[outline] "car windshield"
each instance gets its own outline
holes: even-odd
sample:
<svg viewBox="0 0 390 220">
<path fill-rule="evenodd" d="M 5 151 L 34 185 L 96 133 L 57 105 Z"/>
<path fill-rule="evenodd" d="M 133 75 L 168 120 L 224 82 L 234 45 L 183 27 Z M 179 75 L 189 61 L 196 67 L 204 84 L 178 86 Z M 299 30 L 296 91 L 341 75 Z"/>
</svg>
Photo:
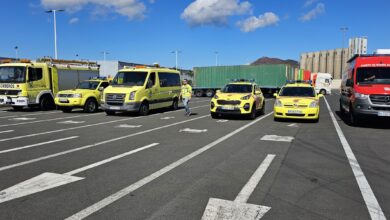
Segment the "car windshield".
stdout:
<svg viewBox="0 0 390 220">
<path fill-rule="evenodd" d="M 79 89 L 85 89 L 94 90 L 98 87 L 100 82 L 90 81 L 84 81 L 80 83 L 79 84 L 77 87 Z"/>
<path fill-rule="evenodd" d="M 361 68 L 357 69 L 356 81 L 357 79 L 357 84 L 390 84 L 390 68 L 388 67 L 373 67 L 375 68 L 369 67 L 365 67 Z"/>
<path fill-rule="evenodd" d="M 290 96 L 307 97 L 315 97 L 315 92 L 313 88 L 309 87 L 284 87 L 280 93 L 279 96 Z"/>
<path fill-rule="evenodd" d="M 228 84 L 230 85 L 226 85 L 222 90 L 223 93 L 251 93 L 252 91 L 252 85 L 248 85 L 232 84 Z"/>
<path fill-rule="evenodd" d="M 148 72 L 135 72 L 131 71 L 133 72 L 118 72 L 114 79 L 113 78 L 112 84 L 113 86 L 117 85 L 130 86 L 143 86 Z"/>
<path fill-rule="evenodd" d="M 24 67 L 18 67 L 6 66 L 2 66 L 4 67 L 0 67 L 0 83 L 21 83 L 25 82 L 26 74 L 26 68 Z"/>
</svg>

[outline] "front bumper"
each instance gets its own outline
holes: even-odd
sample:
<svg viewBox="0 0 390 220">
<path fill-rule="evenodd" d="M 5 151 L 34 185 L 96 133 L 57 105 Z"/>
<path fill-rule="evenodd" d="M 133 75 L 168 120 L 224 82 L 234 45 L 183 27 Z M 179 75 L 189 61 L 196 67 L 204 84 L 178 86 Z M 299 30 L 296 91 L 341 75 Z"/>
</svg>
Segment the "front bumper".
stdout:
<svg viewBox="0 0 390 220">
<path fill-rule="evenodd" d="M 252 106 L 251 102 L 248 101 L 248 102 L 241 101 L 241 104 L 239 105 L 219 105 L 214 101 L 212 101 L 210 105 L 210 112 L 213 113 L 221 114 L 226 115 L 243 115 L 250 114 L 253 106 Z"/>
<path fill-rule="evenodd" d="M 353 103 L 353 110 L 355 115 L 367 116 L 376 117 L 374 116 L 385 117 L 390 118 L 390 104 L 386 105 L 375 105 L 370 102 L 369 99 L 355 99 L 355 101 Z"/>
<path fill-rule="evenodd" d="M 281 118 L 300 119 L 317 119 L 319 116 L 319 108 L 292 108 L 278 107 L 274 106 L 274 117 L 277 118 Z"/>
<path fill-rule="evenodd" d="M 139 110 L 141 103 L 142 102 L 133 102 L 125 103 L 121 105 L 109 105 L 103 102 L 101 104 L 101 108 L 105 111 L 125 112 L 135 112 L 139 111 Z"/>
<path fill-rule="evenodd" d="M 28 106 L 28 99 L 27 97 L 11 96 L 6 96 L 2 95 L 1 97 L 0 95 L 0 105 L 17 106 L 24 106 L 24 107 Z"/>
<path fill-rule="evenodd" d="M 82 98 L 55 98 L 55 103 L 57 106 L 64 107 L 79 107 L 84 106 L 84 103 Z"/>
</svg>

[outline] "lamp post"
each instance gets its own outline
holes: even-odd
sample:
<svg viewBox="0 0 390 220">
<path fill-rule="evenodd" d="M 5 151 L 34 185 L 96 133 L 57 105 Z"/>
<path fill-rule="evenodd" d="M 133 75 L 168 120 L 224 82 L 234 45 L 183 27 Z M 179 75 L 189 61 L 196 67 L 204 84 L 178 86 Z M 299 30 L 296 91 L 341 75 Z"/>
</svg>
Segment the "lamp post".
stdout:
<svg viewBox="0 0 390 220">
<path fill-rule="evenodd" d="M 106 55 L 110 54 L 110 53 L 106 51 L 102 51 L 101 53 L 103 54 L 103 64 L 104 68 L 101 69 L 104 71 L 103 74 L 107 74 L 106 71 L 107 66 L 106 61 Z"/>
<path fill-rule="evenodd" d="M 55 59 L 58 59 L 57 44 L 57 35 L 56 18 L 56 12 L 63 12 L 66 10 L 60 9 L 54 9 L 46 11 L 46 13 L 53 13 L 54 33 L 54 41 L 55 55 Z"/>
<path fill-rule="evenodd" d="M 341 66 L 340 72 L 340 76 L 341 76 L 343 71 L 344 65 L 343 67 L 344 62 L 343 64 L 345 54 L 344 53 L 345 36 L 347 31 L 348 31 L 348 27 L 341 27 L 340 30 L 341 31 L 343 36 L 342 37 L 342 41 L 341 56 L 341 60 L 340 65 L 341 63 L 340 68 Z"/>
<path fill-rule="evenodd" d="M 14 49 L 15 51 L 16 59 L 20 59 L 18 57 L 18 46 L 15 46 Z"/>
<path fill-rule="evenodd" d="M 344 48 L 345 40 L 345 36 L 347 31 L 349 30 L 348 27 L 341 27 L 340 30 L 342 33 L 342 48 Z"/>
<path fill-rule="evenodd" d="M 175 53 L 175 58 L 176 62 L 175 67 L 176 71 L 178 68 L 178 54 L 182 52 L 178 50 L 174 50 L 176 51 L 172 51 L 171 53 Z"/>
<path fill-rule="evenodd" d="M 215 66 L 218 66 L 218 56 L 219 52 L 217 51 L 213 52 L 215 53 Z"/>
</svg>

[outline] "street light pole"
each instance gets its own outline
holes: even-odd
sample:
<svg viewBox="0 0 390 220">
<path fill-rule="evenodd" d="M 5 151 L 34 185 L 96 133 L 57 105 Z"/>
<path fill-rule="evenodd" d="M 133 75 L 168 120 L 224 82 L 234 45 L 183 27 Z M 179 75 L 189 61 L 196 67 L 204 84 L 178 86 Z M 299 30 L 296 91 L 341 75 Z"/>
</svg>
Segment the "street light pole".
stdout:
<svg viewBox="0 0 390 220">
<path fill-rule="evenodd" d="M 218 66 L 218 51 L 213 52 L 215 53 L 215 66 Z"/>
<path fill-rule="evenodd" d="M 110 53 L 106 51 L 102 51 L 101 53 L 103 54 L 103 62 L 104 68 L 101 69 L 104 70 L 103 74 L 107 74 L 106 71 L 107 66 L 106 61 L 106 55 L 110 54 Z"/>
<path fill-rule="evenodd" d="M 18 59 L 18 46 L 16 46 L 14 47 L 15 51 L 16 59 Z"/>
<path fill-rule="evenodd" d="M 341 31 L 343 36 L 342 37 L 342 48 L 344 48 L 345 42 L 345 36 L 347 31 L 349 30 L 348 27 L 341 27 L 340 30 Z"/>
<path fill-rule="evenodd" d="M 57 44 L 57 35 L 56 18 L 56 12 L 62 12 L 66 10 L 60 9 L 53 9 L 51 10 L 46 11 L 46 13 L 53 13 L 53 18 L 54 22 L 53 20 L 54 26 L 54 41 L 55 55 L 55 59 L 58 59 Z"/>
<path fill-rule="evenodd" d="M 175 68 L 177 71 L 178 67 L 178 54 L 182 52 L 178 50 L 174 50 L 176 51 L 172 51 L 171 53 L 175 53 L 175 57 L 176 61 Z"/>
</svg>

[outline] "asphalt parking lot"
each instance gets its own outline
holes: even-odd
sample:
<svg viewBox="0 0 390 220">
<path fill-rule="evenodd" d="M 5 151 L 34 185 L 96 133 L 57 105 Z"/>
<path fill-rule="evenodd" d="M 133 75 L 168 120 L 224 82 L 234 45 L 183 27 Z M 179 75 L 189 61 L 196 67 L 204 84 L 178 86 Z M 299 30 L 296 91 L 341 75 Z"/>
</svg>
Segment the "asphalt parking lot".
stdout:
<svg viewBox="0 0 390 220">
<path fill-rule="evenodd" d="M 390 120 L 367 121 L 362 127 L 351 127 L 338 111 L 338 92 L 321 99 L 320 119 L 318 123 L 295 121 L 274 122 L 272 112 L 274 99 L 267 99 L 265 114 L 252 121 L 238 118 L 211 119 L 209 112 L 209 98 L 194 98 L 191 103 L 193 115 L 186 117 L 183 110 L 173 111 L 159 111 L 143 117 L 126 114 L 107 116 L 103 112 L 88 114 L 77 111 L 67 114 L 57 111 L 44 112 L 27 110 L 20 112 L 4 109 L 0 110 L 0 219 L 201 219 L 212 219 L 213 212 L 218 212 L 221 218 L 235 211 L 228 205 L 235 204 L 235 208 L 246 207 L 258 208 L 257 218 L 270 219 L 390 219 Z"/>
</svg>

